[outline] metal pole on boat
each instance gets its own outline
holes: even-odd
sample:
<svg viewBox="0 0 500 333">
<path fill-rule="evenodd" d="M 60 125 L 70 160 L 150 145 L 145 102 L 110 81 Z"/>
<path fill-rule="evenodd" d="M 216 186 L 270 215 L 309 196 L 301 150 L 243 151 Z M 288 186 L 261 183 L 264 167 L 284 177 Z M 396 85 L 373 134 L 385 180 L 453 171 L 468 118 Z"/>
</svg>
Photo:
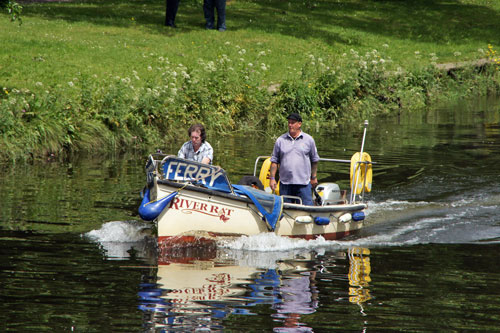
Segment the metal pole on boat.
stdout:
<svg viewBox="0 0 500 333">
<path fill-rule="evenodd" d="M 363 152 L 366 135 L 368 124 L 368 120 L 365 120 L 364 123 L 364 130 L 361 147 L 360 156 L 360 161 L 363 157 Z M 355 201 L 357 189 L 358 181 L 359 181 L 356 176 L 357 173 L 355 173 L 355 179 L 356 177 L 354 184 L 355 185 L 351 191 L 351 203 L 354 203 Z M 355 170 L 357 170 L 358 164 L 361 162 L 357 162 L 355 168 Z"/>
</svg>

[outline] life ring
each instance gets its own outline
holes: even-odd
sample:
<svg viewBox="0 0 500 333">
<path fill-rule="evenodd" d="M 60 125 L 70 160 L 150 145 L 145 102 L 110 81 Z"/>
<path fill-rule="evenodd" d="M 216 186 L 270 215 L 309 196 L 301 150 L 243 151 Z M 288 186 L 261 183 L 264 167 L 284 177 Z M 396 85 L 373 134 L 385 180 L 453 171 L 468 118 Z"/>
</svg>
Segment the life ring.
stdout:
<svg viewBox="0 0 500 333">
<path fill-rule="evenodd" d="M 270 174 L 271 162 L 271 158 L 267 158 L 263 163 L 260 170 L 259 179 L 263 185 L 265 191 L 270 193 L 272 192 L 270 188 Z M 275 195 L 279 195 L 279 180 L 275 191 Z"/>
<path fill-rule="evenodd" d="M 356 163 L 359 162 L 371 162 L 371 158 L 368 153 L 364 152 L 361 156 L 360 153 L 355 153 L 351 158 L 350 177 L 351 191 L 355 191 L 356 194 L 360 194 L 363 190 L 363 186 L 365 192 L 370 192 L 372 187 L 372 176 L 373 178 L 372 163 Z M 353 183 L 356 182 L 356 184 Z"/>
</svg>

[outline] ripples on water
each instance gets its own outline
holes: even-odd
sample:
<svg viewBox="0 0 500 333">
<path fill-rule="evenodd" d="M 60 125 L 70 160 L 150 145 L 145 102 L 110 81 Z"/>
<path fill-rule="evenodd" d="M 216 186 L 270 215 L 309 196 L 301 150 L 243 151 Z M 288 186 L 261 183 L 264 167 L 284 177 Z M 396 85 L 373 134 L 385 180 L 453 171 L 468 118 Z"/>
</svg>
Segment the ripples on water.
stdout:
<svg viewBox="0 0 500 333">
<path fill-rule="evenodd" d="M 371 123 L 366 147 L 375 162 L 374 191 L 366 197 L 369 204 L 366 227 L 358 234 L 341 241 L 306 241 L 263 235 L 227 240 L 209 248 L 176 249 L 166 254 L 157 251 L 150 224 L 140 222 L 137 216 L 138 194 L 144 183 L 144 156 L 113 157 L 105 160 L 87 159 L 66 163 L 8 169 L 0 176 L 0 243 L 1 281 L 0 330 L 23 332 L 87 331 L 99 332 L 227 330 L 232 331 L 463 331 L 468 330 L 495 331 L 500 324 L 500 268 L 496 265 L 500 236 L 500 112 L 497 107 L 451 108 Z M 235 178 L 252 172 L 254 156 L 262 155 L 262 147 L 270 151 L 273 143 L 247 140 L 245 146 L 213 138 L 213 146 L 222 153 L 219 162 Z M 315 134 L 321 156 L 329 158 L 348 158 L 359 148 L 360 132 L 339 129 L 340 133 Z M 320 180 L 336 181 L 349 174 L 347 170 L 325 165 L 319 172 Z"/>
</svg>

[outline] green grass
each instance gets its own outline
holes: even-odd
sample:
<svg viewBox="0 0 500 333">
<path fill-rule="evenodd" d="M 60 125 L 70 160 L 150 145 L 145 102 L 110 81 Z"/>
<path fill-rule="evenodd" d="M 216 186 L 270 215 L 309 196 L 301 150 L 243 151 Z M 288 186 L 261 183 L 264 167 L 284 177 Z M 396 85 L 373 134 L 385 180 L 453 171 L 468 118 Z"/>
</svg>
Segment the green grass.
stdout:
<svg viewBox="0 0 500 333">
<path fill-rule="evenodd" d="M 260 51 L 271 50 L 270 55 L 265 59 L 270 68 L 265 78 L 269 83 L 278 82 L 295 77 L 310 53 L 329 62 L 354 49 L 361 54 L 376 48 L 392 59 L 395 67 L 427 66 L 434 54 L 436 63 L 476 59 L 483 56 L 477 50 L 486 50 L 488 43 L 498 48 L 500 44 L 500 1 L 456 1 L 419 0 L 393 1 L 373 0 L 328 1 L 236 0 L 227 3 L 227 19 L 228 31 L 224 33 L 203 30 L 204 24 L 201 1 L 182 0 L 176 21 L 179 29 L 164 28 L 164 1 L 81 1 L 57 3 L 24 3 L 22 26 L 10 23 L 6 14 L 0 17 L 0 86 L 38 90 L 37 82 L 50 86 L 67 83 L 79 73 L 102 77 L 107 75 L 130 76 L 133 69 L 146 78 L 151 57 L 165 56 L 172 62 L 191 67 L 196 66 L 199 59 L 215 59 L 222 54 L 237 54 L 238 46 L 247 51 L 241 58 L 252 62 Z"/>
<path fill-rule="evenodd" d="M 120 1 L 91 0 L 87 1 L 23 3 L 22 25 L 10 22 L 5 10 L 0 17 L 0 159 L 47 155 L 73 151 L 154 145 L 196 121 L 204 122 L 211 130 L 221 134 L 235 130 L 271 129 L 282 123 L 287 112 L 298 111 L 312 124 L 329 122 L 334 125 L 339 122 L 398 111 L 410 111 L 428 104 L 439 96 L 477 94 L 500 89 L 499 66 L 478 71 L 472 67 L 449 77 L 433 68 L 433 64 L 476 60 L 487 56 L 488 46 L 497 51 L 500 45 L 500 1 L 494 0 L 289 0 L 230 0 L 227 4 L 227 32 L 205 31 L 201 0 L 182 0 L 176 20 L 177 29 L 164 27 L 165 1 Z M 269 87 L 274 87 L 275 93 L 267 93 Z"/>
</svg>

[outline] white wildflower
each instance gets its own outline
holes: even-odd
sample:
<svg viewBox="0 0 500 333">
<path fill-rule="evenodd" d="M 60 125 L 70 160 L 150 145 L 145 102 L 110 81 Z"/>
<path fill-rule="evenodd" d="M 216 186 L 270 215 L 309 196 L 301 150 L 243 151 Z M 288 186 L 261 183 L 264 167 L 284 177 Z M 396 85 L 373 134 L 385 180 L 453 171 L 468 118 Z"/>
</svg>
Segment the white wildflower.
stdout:
<svg viewBox="0 0 500 333">
<path fill-rule="evenodd" d="M 74 83 L 70 81 L 69 83 L 68 81 L 68 85 L 71 87 L 74 87 Z"/>
<path fill-rule="evenodd" d="M 214 71 L 216 71 L 216 67 L 214 62 L 213 61 L 209 61 L 211 62 L 208 62 L 205 69 L 208 71 L 216 72 Z"/>
</svg>

